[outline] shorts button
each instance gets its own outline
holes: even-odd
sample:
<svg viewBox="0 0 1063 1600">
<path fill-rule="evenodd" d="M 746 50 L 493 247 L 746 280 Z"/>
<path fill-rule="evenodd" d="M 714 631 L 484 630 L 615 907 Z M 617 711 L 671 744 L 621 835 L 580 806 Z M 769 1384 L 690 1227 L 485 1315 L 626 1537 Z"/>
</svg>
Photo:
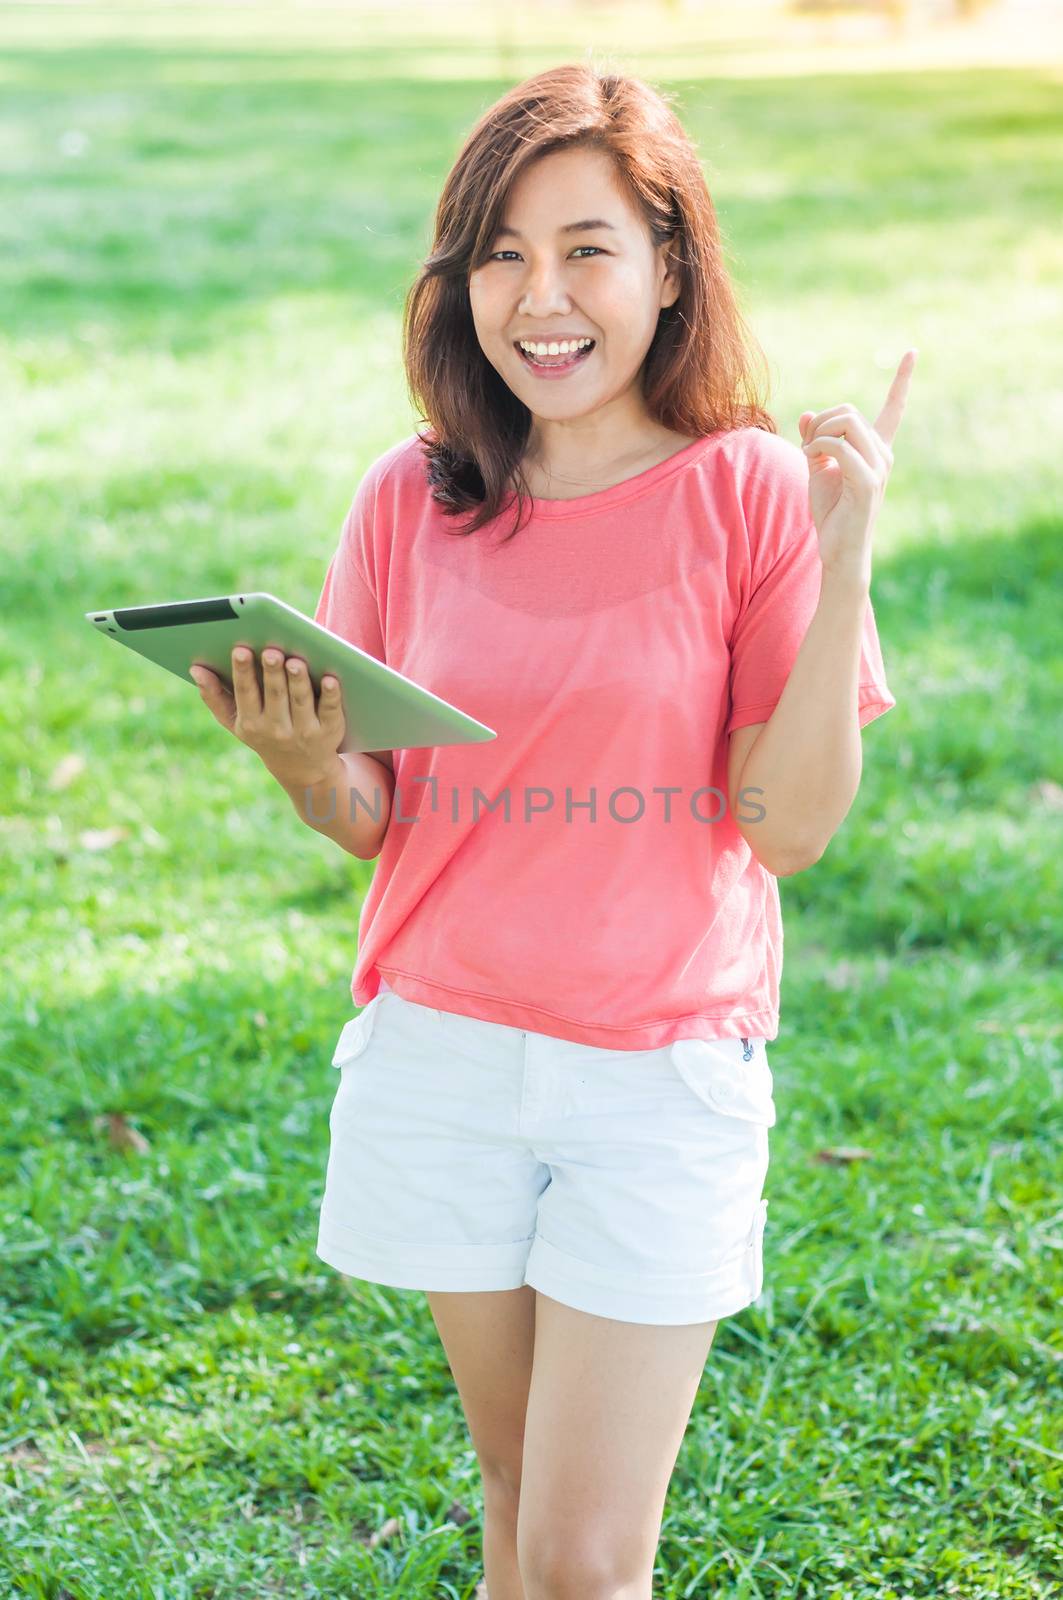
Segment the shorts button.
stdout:
<svg viewBox="0 0 1063 1600">
<path fill-rule="evenodd" d="M 713 1091 L 722 1099 L 726 1099 L 730 1097 L 732 1093 L 732 1085 L 725 1080 L 716 1080 L 713 1085 Z"/>
</svg>

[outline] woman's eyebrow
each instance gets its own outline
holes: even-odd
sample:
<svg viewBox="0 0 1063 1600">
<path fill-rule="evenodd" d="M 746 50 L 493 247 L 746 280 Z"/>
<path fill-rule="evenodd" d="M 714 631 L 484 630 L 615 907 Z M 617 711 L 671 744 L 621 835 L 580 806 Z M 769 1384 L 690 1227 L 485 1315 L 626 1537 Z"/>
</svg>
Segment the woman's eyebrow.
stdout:
<svg viewBox="0 0 1063 1600">
<path fill-rule="evenodd" d="M 610 231 L 618 231 L 613 224 L 603 219 L 585 219 L 560 226 L 557 231 L 562 234 L 567 234 L 598 229 L 606 229 Z M 519 239 L 523 237 L 517 229 L 504 224 L 496 230 L 496 237 L 513 237 Z"/>
</svg>

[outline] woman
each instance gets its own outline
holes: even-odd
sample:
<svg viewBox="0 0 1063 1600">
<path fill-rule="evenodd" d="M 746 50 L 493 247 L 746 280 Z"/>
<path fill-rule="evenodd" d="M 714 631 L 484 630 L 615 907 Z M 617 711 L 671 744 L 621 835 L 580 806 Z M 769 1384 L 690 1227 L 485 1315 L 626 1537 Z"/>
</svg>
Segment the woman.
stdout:
<svg viewBox="0 0 1063 1600">
<path fill-rule="evenodd" d="M 569 64 L 520 84 L 484 114 L 444 184 L 433 248 L 406 306 L 405 357 L 411 389 L 430 424 L 374 461 L 356 493 L 316 609 L 317 620 L 499 731 L 489 743 L 336 756 L 344 721 L 334 688 L 316 699 L 302 663 L 263 659 L 264 704 L 250 663 L 234 664 L 235 702 L 210 688 L 212 709 L 257 749 L 307 820 L 362 859 L 380 858 L 362 913 L 351 996 L 364 1009 L 342 1030 L 318 1255 L 352 1277 L 425 1291 L 460 1394 L 484 1480 L 484 1565 L 489 1599 L 648 1597 L 666 1492 L 716 1326 L 760 1295 L 773 1086 L 765 1046 L 777 1036 L 782 940 L 777 879 L 815 863 L 850 807 L 860 779 L 860 728 L 892 707 L 869 596 L 871 538 L 913 365 L 907 353 L 874 428 L 848 404 L 801 414 L 802 449 L 784 440 L 748 391 L 746 336 L 724 268 L 716 220 L 695 150 L 663 97 L 642 82 Z"/>
</svg>

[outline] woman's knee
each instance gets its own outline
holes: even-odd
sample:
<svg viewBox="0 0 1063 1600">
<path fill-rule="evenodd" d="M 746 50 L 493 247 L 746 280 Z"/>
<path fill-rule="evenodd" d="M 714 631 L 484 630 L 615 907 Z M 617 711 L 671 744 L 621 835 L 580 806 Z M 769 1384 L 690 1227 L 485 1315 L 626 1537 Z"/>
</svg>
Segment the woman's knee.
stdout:
<svg viewBox="0 0 1063 1600">
<path fill-rule="evenodd" d="M 511 1524 L 515 1535 L 518 1520 L 521 1482 L 520 1462 L 508 1463 L 503 1462 L 480 1464 L 485 1514 Z"/>
<path fill-rule="evenodd" d="M 586 1530 L 566 1540 L 549 1533 L 538 1535 L 533 1527 L 517 1522 L 517 1559 L 526 1600 L 623 1600 L 648 1599 L 655 1551 L 633 1546 L 622 1530 Z"/>
</svg>

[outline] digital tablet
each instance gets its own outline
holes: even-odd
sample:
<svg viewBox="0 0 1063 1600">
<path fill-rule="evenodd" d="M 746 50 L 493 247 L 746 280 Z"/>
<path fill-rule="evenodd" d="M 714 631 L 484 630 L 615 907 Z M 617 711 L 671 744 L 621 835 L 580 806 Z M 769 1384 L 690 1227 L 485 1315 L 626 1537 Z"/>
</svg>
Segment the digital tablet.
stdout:
<svg viewBox="0 0 1063 1600">
<path fill-rule="evenodd" d="M 271 646 L 305 661 L 316 696 L 324 674 L 334 675 L 340 683 L 346 727 L 339 751 L 387 754 L 395 749 L 489 741 L 497 732 L 325 628 L 268 592 L 258 592 L 128 607 L 102 608 L 83 614 L 97 630 L 197 687 L 188 670 L 193 663 L 211 668 L 232 692 L 231 655 L 239 644 L 254 651 L 260 690 L 262 685 L 261 652 Z"/>
</svg>

